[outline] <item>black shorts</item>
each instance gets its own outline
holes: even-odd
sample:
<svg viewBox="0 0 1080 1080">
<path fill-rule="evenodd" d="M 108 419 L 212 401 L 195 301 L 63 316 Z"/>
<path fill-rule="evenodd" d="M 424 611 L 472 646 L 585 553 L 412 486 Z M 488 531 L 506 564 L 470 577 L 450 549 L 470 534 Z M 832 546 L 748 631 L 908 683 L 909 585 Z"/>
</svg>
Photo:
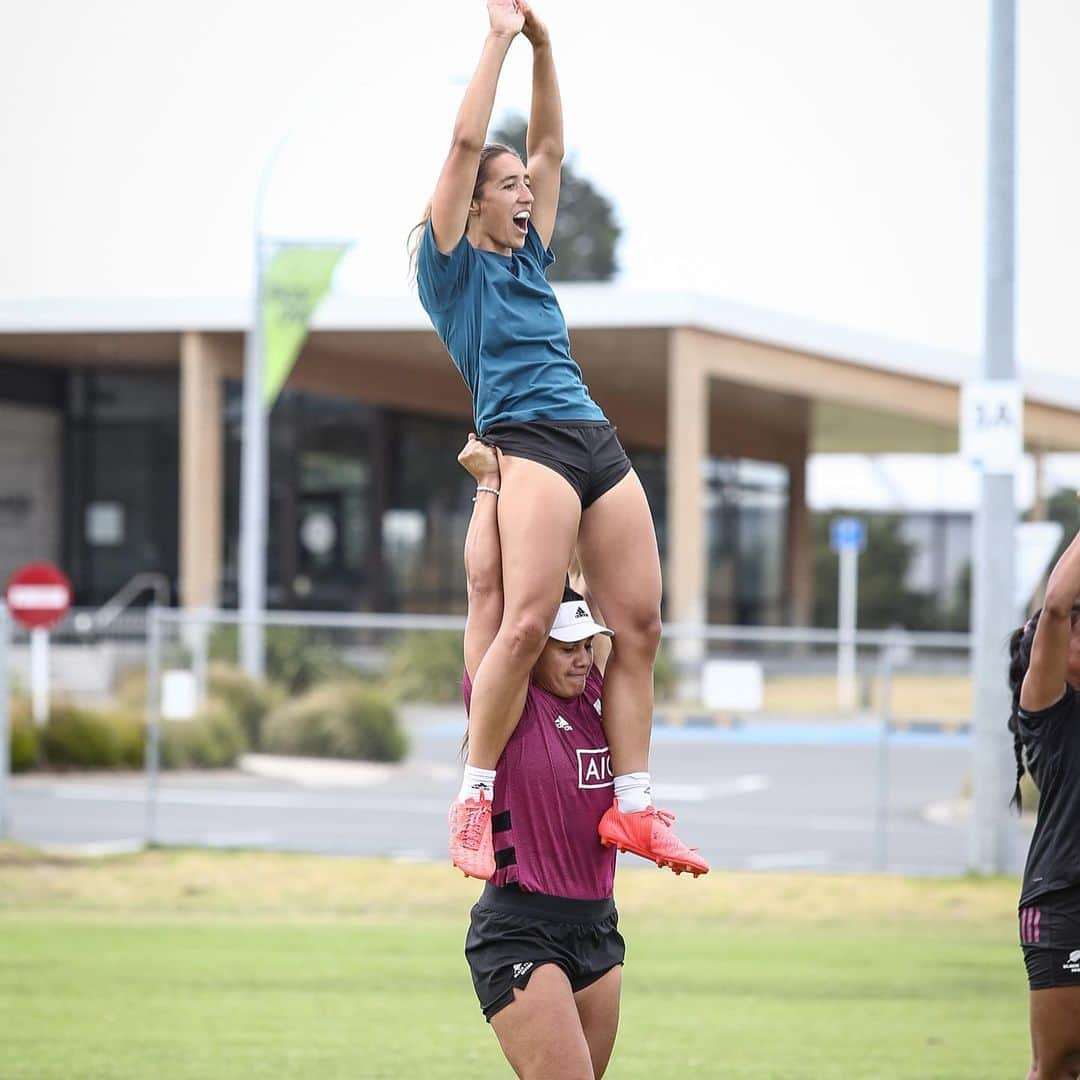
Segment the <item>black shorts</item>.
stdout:
<svg viewBox="0 0 1080 1080">
<path fill-rule="evenodd" d="M 512 1001 L 514 988 L 525 989 L 535 968 L 551 962 L 561 967 L 576 994 L 625 961 L 625 944 L 618 930 L 618 914 L 612 899 L 594 901 L 568 899 L 521 891 L 515 886 L 500 888 L 488 883 L 472 911 L 464 949 L 477 997 L 487 1020 Z"/>
<path fill-rule="evenodd" d="M 631 463 L 617 437 L 616 430 L 608 421 L 530 421 L 494 425 L 481 435 L 482 441 L 496 447 L 506 455 L 523 458 L 545 465 L 565 478 L 579 496 L 583 510 L 587 508 L 626 476 L 631 468 Z"/>
<path fill-rule="evenodd" d="M 1080 884 L 1068 888 L 1047 893 L 1037 898 L 1033 904 L 1019 910 L 1020 937 L 1030 990 L 1080 986 Z"/>
</svg>

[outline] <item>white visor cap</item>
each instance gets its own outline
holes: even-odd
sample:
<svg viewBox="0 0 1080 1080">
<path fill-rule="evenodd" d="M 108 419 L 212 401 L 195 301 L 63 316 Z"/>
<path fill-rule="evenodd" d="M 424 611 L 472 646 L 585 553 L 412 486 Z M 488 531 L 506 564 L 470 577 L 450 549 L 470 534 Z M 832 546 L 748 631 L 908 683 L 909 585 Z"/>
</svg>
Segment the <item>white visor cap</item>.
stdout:
<svg viewBox="0 0 1080 1080">
<path fill-rule="evenodd" d="M 585 600 L 572 600 L 560 604 L 549 636 L 555 640 L 568 643 L 580 641 L 598 634 L 613 636 L 613 631 L 599 624 L 594 619 Z"/>
</svg>

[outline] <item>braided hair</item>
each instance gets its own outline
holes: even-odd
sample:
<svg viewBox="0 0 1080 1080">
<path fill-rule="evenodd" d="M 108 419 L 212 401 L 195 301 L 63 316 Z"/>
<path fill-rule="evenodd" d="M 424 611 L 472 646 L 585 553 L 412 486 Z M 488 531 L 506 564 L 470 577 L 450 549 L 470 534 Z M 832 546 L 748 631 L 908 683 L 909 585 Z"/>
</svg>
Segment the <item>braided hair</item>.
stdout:
<svg viewBox="0 0 1080 1080">
<path fill-rule="evenodd" d="M 1012 707 L 1008 726 L 1013 735 L 1014 752 L 1016 763 L 1016 776 L 1014 792 L 1010 804 L 1020 813 L 1022 808 L 1021 782 L 1026 770 L 1022 741 L 1019 729 L 1019 717 L 1021 688 L 1029 667 L 1033 642 L 1041 611 L 1041 607 L 1028 619 L 1026 623 L 1011 634 L 1009 642 L 1010 662 L 1008 674 L 1009 685 L 1012 692 Z"/>
</svg>

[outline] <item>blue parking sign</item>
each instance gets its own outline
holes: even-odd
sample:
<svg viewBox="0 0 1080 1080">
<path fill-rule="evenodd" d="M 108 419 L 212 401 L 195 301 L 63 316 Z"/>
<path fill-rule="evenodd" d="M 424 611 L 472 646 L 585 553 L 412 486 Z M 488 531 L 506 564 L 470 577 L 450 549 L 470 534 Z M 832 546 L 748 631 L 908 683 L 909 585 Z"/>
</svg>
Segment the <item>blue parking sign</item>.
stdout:
<svg viewBox="0 0 1080 1080">
<path fill-rule="evenodd" d="M 834 519 L 830 526 L 830 544 L 833 551 L 838 552 L 845 550 L 853 550 L 860 551 L 865 547 L 866 537 L 866 530 L 864 522 L 860 518 L 844 517 Z"/>
</svg>

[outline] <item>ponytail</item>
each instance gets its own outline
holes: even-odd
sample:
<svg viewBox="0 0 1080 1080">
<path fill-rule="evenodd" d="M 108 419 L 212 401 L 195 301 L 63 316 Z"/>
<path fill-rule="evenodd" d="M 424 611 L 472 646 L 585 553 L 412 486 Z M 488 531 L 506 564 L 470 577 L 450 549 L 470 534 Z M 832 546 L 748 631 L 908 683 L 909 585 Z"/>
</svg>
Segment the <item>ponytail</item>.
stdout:
<svg viewBox="0 0 1080 1080">
<path fill-rule="evenodd" d="M 432 203 L 430 199 L 425 207 L 421 220 L 410 230 L 407 240 L 407 250 L 409 258 L 409 282 L 415 281 L 417 273 L 418 254 L 424 231 L 431 217 Z"/>
</svg>

